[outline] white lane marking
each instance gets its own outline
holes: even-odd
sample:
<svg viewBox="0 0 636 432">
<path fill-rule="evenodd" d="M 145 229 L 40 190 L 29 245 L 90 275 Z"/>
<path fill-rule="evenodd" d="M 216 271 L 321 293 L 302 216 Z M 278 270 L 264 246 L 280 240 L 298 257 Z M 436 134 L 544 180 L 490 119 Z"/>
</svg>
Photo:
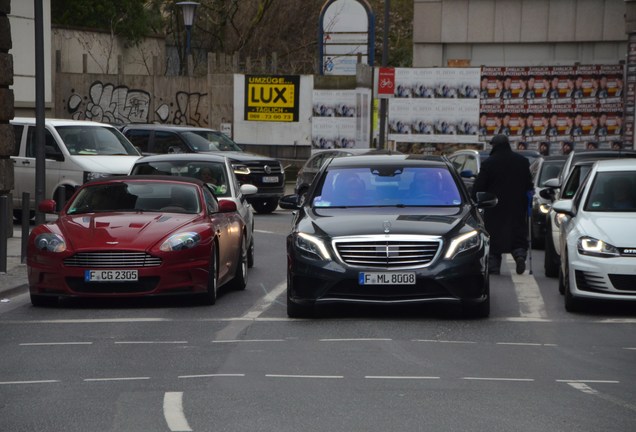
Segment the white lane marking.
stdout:
<svg viewBox="0 0 636 432">
<path fill-rule="evenodd" d="M 573 379 L 565 380 L 561 379 L 557 379 L 556 382 L 565 383 L 596 383 L 611 384 L 615 384 L 620 383 L 620 381 L 610 380 L 587 380 Z"/>
<path fill-rule="evenodd" d="M 271 378 L 300 378 L 307 379 L 305 378 L 314 379 L 343 379 L 344 377 L 345 376 L 337 375 L 296 375 L 276 374 L 267 374 L 264 376 Z"/>
<path fill-rule="evenodd" d="M 21 343 L 18 345 L 23 346 L 48 346 L 67 345 L 91 345 L 94 343 L 92 342 L 44 342 L 42 343 Z"/>
<path fill-rule="evenodd" d="M 267 342 L 285 342 L 285 340 L 283 339 L 257 339 L 247 340 L 234 339 L 230 340 L 213 340 L 212 343 L 248 343 Z"/>
<path fill-rule="evenodd" d="M 243 315 L 242 319 L 256 319 L 267 310 L 286 289 L 287 285 L 286 280 L 285 282 L 280 283 L 271 291 L 257 304 L 253 307 L 244 315 Z"/>
<path fill-rule="evenodd" d="M 536 380 L 529 378 L 512 378 L 490 377 L 464 377 L 461 379 L 465 380 L 484 381 L 499 381 L 522 382 L 532 382 Z"/>
<path fill-rule="evenodd" d="M 520 309 L 520 314 L 522 317 L 539 318 L 546 318 L 547 314 L 544 301 L 535 278 L 528 274 L 527 272 L 521 275 L 517 275 L 514 269 L 516 265 L 512 257 L 508 253 L 505 261 L 509 269 L 512 269 L 511 274 L 518 300 Z"/>
<path fill-rule="evenodd" d="M 149 377 L 114 377 L 110 378 L 88 378 L 83 380 L 83 381 L 88 382 L 97 382 L 116 381 L 125 381 L 144 380 L 148 380 L 151 378 Z"/>
<path fill-rule="evenodd" d="M 590 380 L 557 380 L 557 382 L 564 382 L 575 389 L 587 394 L 589 394 L 609 402 L 623 408 L 636 412 L 636 406 L 631 401 L 627 401 L 598 391 L 588 386 L 586 383 L 619 383 L 619 381 Z"/>
<path fill-rule="evenodd" d="M 439 343 L 460 344 L 474 344 L 477 342 L 471 341 L 460 341 L 444 340 L 440 340 L 420 339 L 414 339 L 411 341 L 416 342 L 422 342 Z"/>
<path fill-rule="evenodd" d="M 245 374 L 200 374 L 196 375 L 186 375 L 178 376 L 179 379 L 202 378 L 225 377 L 245 377 Z"/>
<path fill-rule="evenodd" d="M 165 420 L 170 430 L 174 432 L 185 432 L 192 431 L 184 414 L 182 398 L 183 396 L 183 392 L 166 392 L 164 395 L 163 408 Z"/>
<path fill-rule="evenodd" d="M 361 341 L 392 341 L 392 339 L 390 338 L 350 338 L 332 339 L 327 338 L 323 339 L 319 339 L 320 342 L 342 342 Z"/>
<path fill-rule="evenodd" d="M 188 344 L 188 341 L 116 341 L 115 344 L 130 344 L 128 345 L 137 344 Z"/>
<path fill-rule="evenodd" d="M 521 346 L 537 346 L 542 347 L 540 346 L 549 347 L 556 347 L 559 345 L 553 344 L 533 343 L 525 343 L 517 342 L 519 343 L 511 342 L 498 342 L 495 344 L 500 345 Z"/>
<path fill-rule="evenodd" d="M 267 234 L 281 235 L 280 234 L 280 233 L 264 230 L 256 230 L 255 228 L 254 232 L 262 233 Z"/>
<path fill-rule="evenodd" d="M 585 393 L 590 394 L 597 394 L 598 392 L 585 384 L 580 382 L 568 382 L 567 384 L 576 389 Z"/>
<path fill-rule="evenodd" d="M 4 385 L 35 384 L 58 383 L 61 381 L 57 380 L 35 380 L 33 381 L 12 381 L 0 382 L 0 385 Z"/>
<path fill-rule="evenodd" d="M 625 347 L 622 349 L 629 350 L 636 350 L 636 347 Z"/>
<path fill-rule="evenodd" d="M 368 379 L 376 379 L 397 380 L 434 380 L 441 379 L 440 377 L 434 376 L 366 376 L 363 378 Z"/>
</svg>

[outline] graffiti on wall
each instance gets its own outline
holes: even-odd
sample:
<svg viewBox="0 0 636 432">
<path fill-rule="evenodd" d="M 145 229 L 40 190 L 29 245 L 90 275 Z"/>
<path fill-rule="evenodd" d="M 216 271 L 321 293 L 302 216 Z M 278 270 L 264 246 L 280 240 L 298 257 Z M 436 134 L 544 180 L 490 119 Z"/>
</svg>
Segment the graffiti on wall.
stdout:
<svg viewBox="0 0 636 432">
<path fill-rule="evenodd" d="M 176 93 L 174 102 L 167 102 L 160 98 L 156 103 L 155 118 L 151 119 L 150 114 L 152 96 L 147 91 L 95 81 L 89 86 L 88 95 L 83 96 L 71 88 L 71 94 L 65 103 L 69 114 L 76 120 L 88 120 L 114 124 L 159 122 L 195 126 L 208 126 L 207 114 L 201 109 L 202 101 L 208 95 L 204 93 L 189 93 L 180 91 Z"/>
</svg>

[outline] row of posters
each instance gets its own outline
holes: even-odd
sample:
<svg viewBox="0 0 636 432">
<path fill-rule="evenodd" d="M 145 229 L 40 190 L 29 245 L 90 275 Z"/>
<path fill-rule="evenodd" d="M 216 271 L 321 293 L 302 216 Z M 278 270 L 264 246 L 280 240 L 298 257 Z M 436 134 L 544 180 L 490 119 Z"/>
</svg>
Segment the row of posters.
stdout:
<svg viewBox="0 0 636 432">
<path fill-rule="evenodd" d="M 312 137 L 312 149 L 353 148 L 358 147 L 362 148 L 369 147 L 369 140 L 371 124 L 371 115 L 370 111 L 371 101 L 371 93 L 369 89 L 358 89 L 354 90 L 313 90 Z"/>
</svg>

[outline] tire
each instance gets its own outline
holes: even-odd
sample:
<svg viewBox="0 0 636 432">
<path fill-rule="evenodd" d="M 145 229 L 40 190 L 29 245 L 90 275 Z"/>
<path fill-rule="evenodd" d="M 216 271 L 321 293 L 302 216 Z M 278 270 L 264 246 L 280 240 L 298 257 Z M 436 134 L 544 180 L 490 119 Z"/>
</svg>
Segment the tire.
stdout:
<svg viewBox="0 0 636 432">
<path fill-rule="evenodd" d="M 278 205 L 278 198 L 270 198 L 268 199 L 264 199 L 254 200 L 251 204 L 256 211 L 260 214 L 268 214 L 272 212 L 277 209 Z"/>
<path fill-rule="evenodd" d="M 546 228 L 545 243 L 544 266 L 545 277 L 558 277 L 559 268 L 560 260 L 557 254 L 554 246 L 552 237 L 551 226 L 548 225 Z"/>
<path fill-rule="evenodd" d="M 254 266 L 255 262 L 255 255 L 254 236 L 252 231 L 252 235 L 250 241 L 250 245 L 248 246 L 247 259 L 248 264 L 248 268 L 252 268 Z"/>
<path fill-rule="evenodd" d="M 558 285 L 559 294 L 564 295 L 565 291 L 565 281 L 564 279 L 565 277 L 561 268 L 560 267 L 558 278 L 559 278 Z"/>
<path fill-rule="evenodd" d="M 22 220 L 22 210 L 14 209 L 13 212 L 13 216 L 15 220 L 19 222 L 20 221 Z M 29 211 L 29 220 L 33 220 L 35 217 L 35 211 Z"/>
<path fill-rule="evenodd" d="M 208 277 L 207 292 L 201 295 L 204 304 L 209 305 L 213 305 L 216 303 L 218 292 L 218 288 L 217 284 L 218 280 L 218 265 L 216 257 L 216 252 L 213 246 L 210 258 L 209 276 Z"/>
<path fill-rule="evenodd" d="M 293 302 L 290 298 L 291 284 L 289 276 L 288 275 L 287 296 L 287 314 L 289 318 L 310 318 L 314 316 L 314 309 L 313 305 L 299 304 Z"/>
<path fill-rule="evenodd" d="M 490 279 L 486 278 L 486 299 L 483 301 L 478 303 L 472 302 L 462 302 L 462 313 L 464 317 L 471 318 L 488 318 L 490 313 L 490 299 L 489 280 Z"/>
<path fill-rule="evenodd" d="M 55 306 L 58 302 L 58 297 L 54 296 L 47 296 L 34 294 L 30 294 L 30 298 L 31 304 L 35 307 L 48 307 Z"/>
<path fill-rule="evenodd" d="M 573 296 L 571 292 L 571 285 L 569 279 L 569 269 L 566 262 L 565 268 L 566 266 L 565 272 L 563 275 L 564 301 L 564 307 L 567 312 L 576 312 L 581 310 L 582 300 L 579 299 Z"/>
<path fill-rule="evenodd" d="M 235 290 L 243 290 L 246 288 L 248 276 L 248 248 L 247 248 L 245 236 L 243 236 L 241 240 L 241 248 L 239 254 L 237 266 L 234 278 L 232 280 L 230 283 L 230 287 Z"/>
</svg>

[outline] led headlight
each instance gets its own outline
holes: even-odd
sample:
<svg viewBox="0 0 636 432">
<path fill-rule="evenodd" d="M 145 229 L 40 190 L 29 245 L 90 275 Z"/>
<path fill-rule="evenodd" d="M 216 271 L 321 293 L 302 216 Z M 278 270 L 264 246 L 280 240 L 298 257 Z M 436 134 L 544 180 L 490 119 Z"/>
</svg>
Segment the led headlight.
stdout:
<svg viewBox="0 0 636 432">
<path fill-rule="evenodd" d="M 463 252 L 479 247 L 481 242 L 480 237 L 477 231 L 472 231 L 456 237 L 451 240 L 450 245 L 445 255 L 445 259 L 453 259 L 457 255 Z"/>
<path fill-rule="evenodd" d="M 313 258 L 326 260 L 330 260 L 330 255 L 328 251 L 323 242 L 319 239 L 313 236 L 303 233 L 298 233 L 295 237 L 295 243 L 298 249 L 305 253 L 313 256 Z"/>
<path fill-rule="evenodd" d="M 235 175 L 248 175 L 252 172 L 250 170 L 247 166 L 240 164 L 232 164 Z"/>
<path fill-rule="evenodd" d="M 172 251 L 177 251 L 186 249 L 190 249 L 196 247 L 200 243 L 201 239 L 200 234 L 193 232 L 186 232 L 173 235 L 163 242 L 164 243 L 160 246 L 160 250 L 165 252 Z"/>
<path fill-rule="evenodd" d="M 51 233 L 44 233 L 39 235 L 35 239 L 35 245 L 38 250 L 44 250 L 50 252 L 63 252 L 66 250 L 66 246 L 65 241 L 63 237 L 57 234 Z"/>
<path fill-rule="evenodd" d="M 596 239 L 591 237 L 580 237 L 577 242 L 577 249 L 580 254 L 584 255 L 600 257 L 611 257 L 620 256 L 620 252 L 616 247 L 601 240 Z"/>
<path fill-rule="evenodd" d="M 549 213 L 550 207 L 550 206 L 551 205 L 543 203 L 545 204 L 540 204 L 539 209 L 542 214 L 546 214 Z"/>
</svg>

